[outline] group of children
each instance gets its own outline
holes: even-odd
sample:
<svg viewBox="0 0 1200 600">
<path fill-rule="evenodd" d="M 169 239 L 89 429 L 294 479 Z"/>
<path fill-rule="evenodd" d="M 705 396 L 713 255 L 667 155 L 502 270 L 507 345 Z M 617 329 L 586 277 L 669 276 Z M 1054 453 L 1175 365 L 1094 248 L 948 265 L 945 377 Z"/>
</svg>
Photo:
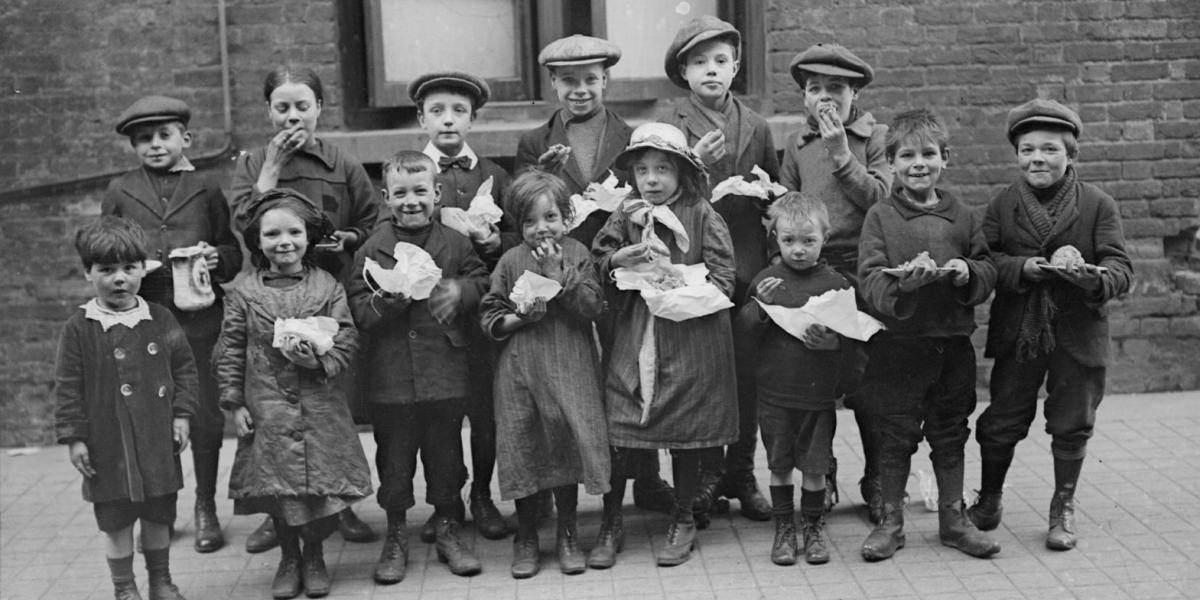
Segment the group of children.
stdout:
<svg viewBox="0 0 1200 600">
<path fill-rule="evenodd" d="M 842 46 L 820 43 L 795 56 L 790 71 L 802 90 L 809 121 L 786 145 L 781 166 L 768 125 L 729 91 L 741 63 L 741 35 L 725 21 L 702 16 L 684 25 L 667 50 L 665 74 L 691 93 L 658 122 L 632 129 L 604 104 L 604 91 L 621 51 L 607 40 L 575 35 L 549 44 L 539 55 L 561 105 L 546 124 L 521 136 L 515 178 L 471 149 L 466 137 L 490 93 L 486 82 L 468 73 L 440 72 L 419 77 L 408 88 L 430 142 L 422 151 L 401 151 L 384 165 L 381 202 L 362 167 L 314 134 L 324 99 L 320 81 L 310 71 L 281 69 L 267 76 L 263 95 L 277 132 L 266 146 L 242 156 L 234 176 L 232 211 L 216 183 L 195 172 L 186 159 L 188 107 L 167 97 L 144 97 L 118 119 L 143 166 L 111 184 L 100 220 L 79 230 L 75 244 L 97 296 L 72 315 L 61 339 L 56 382 L 58 436 L 84 479 L 84 498 L 94 503 L 118 599 L 140 598 L 132 573 L 132 527 L 140 519 L 152 599 L 182 598 L 170 579 L 167 550 L 182 478 L 178 455 L 191 441 L 197 490 L 195 548 L 206 553 L 224 545 L 213 502 L 224 409 L 232 415 L 239 442 L 228 488 L 237 514 L 267 513 L 247 549 L 282 548 L 271 595 L 320 597 L 331 590 L 321 542 L 337 528 L 348 540 L 374 538 L 350 508 L 373 492 L 368 464 L 353 428 L 356 420 L 372 423 L 386 532 L 373 578 L 387 585 L 405 578 L 416 459 L 420 456 L 433 515 L 420 533 L 455 574 L 475 575 L 482 565 L 460 534 L 466 512 L 460 494 L 468 476 L 460 435 L 463 418 L 471 420 L 471 514 L 484 537 L 499 539 L 510 533 L 489 494 L 495 467 L 502 499 L 516 502 L 512 577 L 533 577 L 540 568 L 538 525 L 552 504 L 557 515 L 556 556 L 564 574 L 613 567 L 624 544 L 622 511 L 627 480 L 635 479 L 635 503 L 671 514 L 656 562 L 666 567 L 687 561 L 717 496 L 738 499 L 743 516 L 777 524 L 769 558 L 780 565 L 829 561 L 823 518 L 836 498 L 832 445 L 839 397 L 856 411 L 867 461 L 861 487 L 874 528 L 861 547 L 865 560 L 887 559 L 904 546 L 903 511 L 911 454 L 928 439 L 938 484 L 941 541 L 972 556 L 990 557 L 1000 546 L 984 532 L 1000 524 L 1002 488 L 1016 443 L 1028 433 L 1043 380 L 1056 483 L 1046 545 L 1061 550 L 1075 545 L 1074 491 L 1104 386 L 1107 328 L 1103 303 L 1128 289 L 1131 273 L 1114 200 L 1075 175 L 1079 116 L 1056 101 L 1034 100 L 1011 111 L 1006 129 L 1023 176 L 979 214 L 938 184 L 949 157 L 947 128 L 926 109 L 901 113 L 888 129 L 857 106 L 858 94 L 875 76 L 870 66 Z M 618 289 L 614 273 L 661 262 L 702 266 L 733 307 L 678 321 L 655 316 L 638 291 Z M 763 306 L 798 308 L 824 293 L 848 289 L 886 328 L 864 345 L 817 324 L 796 335 L 776 324 Z M 978 422 L 983 484 L 973 507 L 963 505 L 964 449 L 975 404 L 974 310 L 994 294 L 986 352 L 995 358 L 991 403 Z M 197 245 L 217 299 L 203 310 L 179 309 L 170 267 L 151 271 L 147 261 L 173 262 L 172 249 Z M 441 222 L 441 207 L 466 208 L 489 177 L 503 218 L 466 236 Z M 388 291 L 371 275 L 409 260 L 415 247 L 441 272 L 421 293 Z M 612 173 L 634 190 L 616 209 L 577 219 L 571 197 Z M 714 185 L 757 167 L 791 191 L 765 201 L 735 194 L 710 203 Z M 588 553 L 579 546 L 576 507 L 580 484 L 604 500 L 599 535 Z M 530 273 L 554 283 L 557 293 L 516 303 L 512 293 Z M 753 455 L 761 432 L 771 474 L 769 503 L 753 477 Z M 282 320 L 314 318 L 330 324 L 325 336 L 280 333 Z M 674 490 L 657 475 L 660 449 L 671 451 Z M 234 281 L 243 260 L 233 230 L 239 231 L 254 269 Z M 794 470 L 801 471 L 800 536 L 794 520 Z M 1066 244 L 1077 248 L 1081 262 L 1047 261 Z"/>
</svg>

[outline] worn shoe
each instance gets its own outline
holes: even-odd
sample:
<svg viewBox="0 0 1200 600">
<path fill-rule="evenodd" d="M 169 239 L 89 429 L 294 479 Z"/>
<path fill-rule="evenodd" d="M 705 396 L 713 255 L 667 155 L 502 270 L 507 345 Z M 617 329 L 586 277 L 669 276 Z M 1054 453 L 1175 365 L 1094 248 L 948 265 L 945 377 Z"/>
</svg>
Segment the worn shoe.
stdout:
<svg viewBox="0 0 1200 600">
<path fill-rule="evenodd" d="M 271 589 L 272 597 L 276 599 L 287 599 L 294 598 L 299 595 L 302 589 L 301 568 L 301 558 L 299 554 L 285 552 L 282 556 L 273 580 Z"/>
<path fill-rule="evenodd" d="M 876 561 L 891 558 L 900 549 L 904 547 L 906 540 L 903 531 L 903 507 L 884 503 L 884 516 L 864 542 L 861 549 L 861 554 L 866 561 Z"/>
<path fill-rule="evenodd" d="M 194 544 L 195 550 L 200 553 L 209 553 L 218 550 L 224 546 L 225 541 L 216 512 L 214 498 L 210 497 L 204 498 L 197 497 L 194 507 L 195 539 Z"/>
<path fill-rule="evenodd" d="M 719 473 L 711 472 L 706 472 L 701 475 L 701 480 L 698 484 L 692 507 L 693 517 L 698 530 L 703 530 L 708 528 L 711 522 L 711 515 L 713 514 L 717 495 L 717 488 L 720 478 Z"/>
<path fill-rule="evenodd" d="M 168 578 L 164 581 L 151 581 L 149 588 L 149 600 L 187 600 L 180 592 L 177 586 Z"/>
<path fill-rule="evenodd" d="M 633 486 L 634 503 L 638 508 L 666 514 L 672 514 L 675 508 L 675 490 L 660 477 L 656 475 L 635 480 Z"/>
<path fill-rule="evenodd" d="M 943 545 L 957 549 L 971 556 L 982 558 L 990 557 L 1000 551 L 1000 544 L 985 533 L 979 530 L 966 516 L 961 499 L 957 499 L 952 502 L 939 505 L 939 532 L 941 541 Z"/>
<path fill-rule="evenodd" d="M 273 521 L 271 517 L 267 517 L 263 521 L 246 539 L 245 548 L 248 553 L 260 553 L 271 549 L 278 545 L 278 541 Z"/>
<path fill-rule="evenodd" d="M 585 572 L 587 567 L 587 559 L 578 544 L 578 534 L 576 529 L 573 525 L 569 527 L 559 527 L 557 534 L 556 551 L 561 573 L 568 575 L 577 575 Z"/>
<path fill-rule="evenodd" d="M 481 563 L 471 550 L 461 540 L 459 523 L 453 518 L 443 517 L 438 519 L 435 526 L 436 536 L 435 540 L 437 556 L 440 561 L 448 564 L 452 573 L 461 576 L 472 576 L 480 573 L 482 569 Z"/>
<path fill-rule="evenodd" d="M 605 569 L 613 567 L 616 561 L 616 557 L 623 549 L 624 540 L 623 521 L 623 515 L 618 510 L 613 514 L 605 514 L 594 546 L 588 557 L 587 566 L 594 569 Z"/>
<path fill-rule="evenodd" d="M 966 510 L 967 517 L 980 531 L 990 531 L 996 529 L 1001 522 L 1002 514 L 1002 492 L 977 492 L 976 498 L 971 507 Z"/>
<path fill-rule="evenodd" d="M 432 514 L 429 518 L 423 525 L 419 536 L 422 542 L 427 543 L 434 543 L 436 540 L 436 527 L 438 519 L 436 514 Z"/>
<path fill-rule="evenodd" d="M 508 535 L 508 528 L 500 512 L 491 498 L 489 493 L 476 493 L 472 492 L 469 501 L 469 509 L 476 526 L 483 537 L 492 540 L 502 539 Z"/>
<path fill-rule="evenodd" d="M 143 600 L 143 598 L 138 590 L 134 579 L 127 582 L 114 583 L 114 596 L 115 600 Z"/>
<path fill-rule="evenodd" d="M 859 482 L 860 492 L 868 511 L 868 519 L 873 524 L 877 524 L 882 520 L 883 514 L 883 501 L 880 483 L 877 475 L 865 475 Z"/>
<path fill-rule="evenodd" d="M 377 537 L 374 531 L 355 514 L 351 508 L 346 508 L 339 513 L 338 526 L 340 534 L 345 541 L 360 543 L 367 543 L 375 541 Z"/>
<path fill-rule="evenodd" d="M 798 549 L 797 534 L 793 514 L 786 517 L 776 515 L 775 522 L 775 533 L 771 551 L 771 560 L 774 564 L 782 566 L 790 566 L 796 564 Z"/>
<path fill-rule="evenodd" d="M 530 578 L 540 573 L 539 539 L 535 536 L 525 539 L 514 539 L 513 548 L 513 559 L 510 572 L 513 578 L 518 579 Z"/>
<path fill-rule="evenodd" d="M 663 545 L 656 554 L 656 561 L 659 566 L 678 566 L 688 561 L 695 543 L 696 533 L 695 523 L 681 523 L 674 520 L 669 527 L 666 538 Z"/>
<path fill-rule="evenodd" d="M 382 550 L 374 571 L 374 580 L 378 583 L 388 585 L 398 583 L 405 578 L 408 559 L 408 538 L 406 523 L 403 519 L 389 516 L 388 528 L 386 533 Z"/>
<path fill-rule="evenodd" d="M 312 598 L 327 596 L 331 589 L 331 580 L 326 567 L 323 556 L 323 544 L 319 542 L 306 542 L 304 546 L 301 561 L 302 578 L 305 595 Z"/>
<path fill-rule="evenodd" d="M 809 564 L 826 564 L 830 559 L 827 540 L 824 529 L 825 525 L 823 515 L 803 519 L 803 538 L 805 561 Z"/>
<path fill-rule="evenodd" d="M 1049 530 L 1046 542 L 1046 547 L 1053 550 L 1064 551 L 1073 549 L 1076 545 L 1075 501 L 1072 495 L 1061 492 L 1056 492 L 1052 500 L 1049 513 Z"/>
<path fill-rule="evenodd" d="M 738 500 L 740 505 L 741 513 L 746 518 L 756 521 L 769 521 L 772 517 L 771 504 L 760 491 L 752 474 L 747 476 L 742 476 L 737 480 L 723 479 L 717 487 L 717 494 L 729 498 Z"/>
</svg>

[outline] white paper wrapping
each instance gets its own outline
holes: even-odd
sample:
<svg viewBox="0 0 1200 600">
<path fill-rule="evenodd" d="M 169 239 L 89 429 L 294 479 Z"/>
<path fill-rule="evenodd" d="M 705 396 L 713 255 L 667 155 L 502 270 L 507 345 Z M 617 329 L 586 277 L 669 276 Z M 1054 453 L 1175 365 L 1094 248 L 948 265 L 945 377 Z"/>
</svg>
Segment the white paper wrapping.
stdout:
<svg viewBox="0 0 1200 600">
<path fill-rule="evenodd" d="M 289 339 L 297 339 L 309 342 L 317 355 L 325 355 L 334 345 L 334 337 L 339 330 L 339 326 L 336 320 L 330 317 L 322 316 L 315 316 L 300 319 L 296 318 L 277 318 L 274 325 L 273 347 L 282 349 Z"/>
<path fill-rule="evenodd" d="M 649 310 L 654 316 L 677 322 L 708 315 L 734 306 L 728 297 L 718 288 L 707 280 L 708 268 L 702 263 L 691 265 L 678 265 L 659 260 L 630 268 L 622 267 L 615 269 L 611 275 L 618 289 L 639 291 Z M 682 286 L 671 289 L 660 289 L 666 281 L 682 282 Z"/>
<path fill-rule="evenodd" d="M 831 290 L 810 299 L 803 307 L 791 308 L 767 304 L 756 298 L 759 304 L 771 319 L 775 323 L 791 335 L 799 339 L 812 324 L 819 324 L 825 326 L 846 337 L 861 341 L 867 341 L 876 333 L 884 328 L 883 324 L 867 314 L 857 310 L 854 291 L 851 287 L 839 290 Z"/>
<path fill-rule="evenodd" d="M 527 270 L 516 281 L 509 298 L 516 306 L 518 312 L 526 313 L 535 300 L 540 299 L 548 300 L 556 296 L 562 289 L 561 283 Z"/>
<path fill-rule="evenodd" d="M 396 263 L 392 269 L 385 269 L 376 261 L 367 257 L 364 266 L 364 279 L 370 284 L 371 280 L 385 292 L 404 295 L 414 300 L 427 300 L 432 290 L 441 278 L 442 272 L 427 252 L 418 246 L 405 242 L 397 242 L 393 252 Z"/>
<path fill-rule="evenodd" d="M 488 177 L 479 187 L 467 210 L 455 207 L 444 207 L 440 209 L 440 219 L 443 225 L 451 228 L 468 237 L 475 239 L 486 237 L 490 232 L 490 226 L 499 222 L 503 216 L 503 212 L 495 202 L 492 192 L 493 184 L 493 177 Z"/>
<path fill-rule="evenodd" d="M 632 191 L 632 186 L 618 186 L 618 180 L 610 170 L 608 177 L 601 183 L 591 182 L 582 194 L 573 194 L 570 199 L 573 211 L 572 221 L 568 224 L 567 231 L 571 231 L 583 223 L 589 215 L 597 210 L 613 212 Z"/>
<path fill-rule="evenodd" d="M 756 181 L 749 181 L 740 175 L 735 175 L 719 183 L 714 187 L 711 202 L 715 202 L 727 195 L 735 195 L 756 197 L 767 201 L 772 194 L 776 196 L 786 193 L 787 189 L 783 186 L 770 180 L 769 175 L 756 164 L 750 172 L 756 177 Z"/>
</svg>

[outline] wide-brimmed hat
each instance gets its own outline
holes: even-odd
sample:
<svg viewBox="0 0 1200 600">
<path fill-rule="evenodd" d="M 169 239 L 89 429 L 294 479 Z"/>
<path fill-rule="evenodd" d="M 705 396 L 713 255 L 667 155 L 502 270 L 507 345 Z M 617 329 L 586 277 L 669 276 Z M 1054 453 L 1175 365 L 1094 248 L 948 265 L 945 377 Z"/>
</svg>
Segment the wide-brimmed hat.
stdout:
<svg viewBox="0 0 1200 600">
<path fill-rule="evenodd" d="M 815 73 L 848 78 L 858 88 L 866 87 L 873 81 L 874 75 L 873 69 L 863 60 L 841 45 L 833 43 L 818 43 L 797 54 L 790 63 L 790 72 L 794 80 L 801 86 L 805 85 L 806 73 Z"/>
<path fill-rule="evenodd" d="M 707 173 L 707 170 L 699 158 L 688 145 L 686 135 L 675 126 L 664 123 L 653 122 L 640 125 L 633 131 L 629 144 L 616 159 L 616 167 L 627 170 L 629 162 L 638 151 L 649 148 L 677 155 L 683 158 L 702 173 Z"/>
<path fill-rule="evenodd" d="M 1032 125 L 1040 124 L 1069 129 L 1078 139 L 1082 130 L 1081 120 L 1077 113 L 1068 107 L 1056 101 L 1047 99 L 1034 99 L 1014 108 L 1009 112 L 1007 120 L 1007 137 L 1012 144 L 1017 133 L 1023 130 L 1028 130 Z"/>
<path fill-rule="evenodd" d="M 686 54 L 693 48 L 702 43 L 713 39 L 724 38 L 731 39 L 736 51 L 740 52 L 741 38 L 740 32 L 731 24 L 711 15 L 703 15 L 684 24 L 679 30 L 667 50 L 664 62 L 665 73 L 675 85 L 686 89 L 690 87 L 680 72 L 680 67 L 686 58 Z"/>
<path fill-rule="evenodd" d="M 432 89 L 446 88 L 461 91 L 472 99 L 473 108 L 477 109 L 485 105 L 490 97 L 490 88 L 484 80 L 469 73 L 454 71 L 446 71 L 442 72 L 433 72 L 424 74 L 411 81 L 408 86 L 408 95 L 415 104 L 428 93 Z"/>
<path fill-rule="evenodd" d="M 539 64 L 548 67 L 579 65 L 601 62 L 606 69 L 611 67 L 617 63 L 621 57 L 621 50 L 616 44 L 604 39 L 576 34 L 553 41 L 543 48 L 538 57 Z"/>
</svg>

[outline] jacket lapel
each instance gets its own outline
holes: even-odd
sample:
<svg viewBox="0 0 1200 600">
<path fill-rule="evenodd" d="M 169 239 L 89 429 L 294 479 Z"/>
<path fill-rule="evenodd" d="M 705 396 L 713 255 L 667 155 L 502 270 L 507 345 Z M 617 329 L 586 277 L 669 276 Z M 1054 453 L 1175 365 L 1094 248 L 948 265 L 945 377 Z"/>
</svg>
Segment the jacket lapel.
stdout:
<svg viewBox="0 0 1200 600">
<path fill-rule="evenodd" d="M 139 168 L 136 176 L 127 179 L 129 186 L 123 189 L 124 193 L 141 204 L 153 214 L 162 217 L 166 209 L 165 205 L 157 195 L 144 168 Z"/>
<path fill-rule="evenodd" d="M 165 209 L 166 213 L 164 218 L 169 218 L 175 213 L 181 210 L 194 199 L 201 195 L 203 191 L 202 187 L 198 185 L 192 185 L 197 181 L 193 172 L 183 172 L 180 176 L 180 180 L 173 195 L 169 200 Z"/>
<path fill-rule="evenodd" d="M 618 155 L 625 149 L 628 140 L 627 136 L 622 135 L 623 122 L 612 110 L 605 109 L 607 121 L 603 135 L 602 144 L 598 151 L 592 176 L 584 185 L 593 181 L 600 179 L 613 164 Z"/>
<path fill-rule="evenodd" d="M 569 146 L 563 121 L 561 116 L 562 108 L 550 117 L 546 148 L 542 151 L 548 150 L 551 146 L 558 144 Z M 580 189 L 586 188 L 588 182 L 575 159 L 572 155 L 564 166 L 562 175 L 573 183 Z"/>
</svg>

